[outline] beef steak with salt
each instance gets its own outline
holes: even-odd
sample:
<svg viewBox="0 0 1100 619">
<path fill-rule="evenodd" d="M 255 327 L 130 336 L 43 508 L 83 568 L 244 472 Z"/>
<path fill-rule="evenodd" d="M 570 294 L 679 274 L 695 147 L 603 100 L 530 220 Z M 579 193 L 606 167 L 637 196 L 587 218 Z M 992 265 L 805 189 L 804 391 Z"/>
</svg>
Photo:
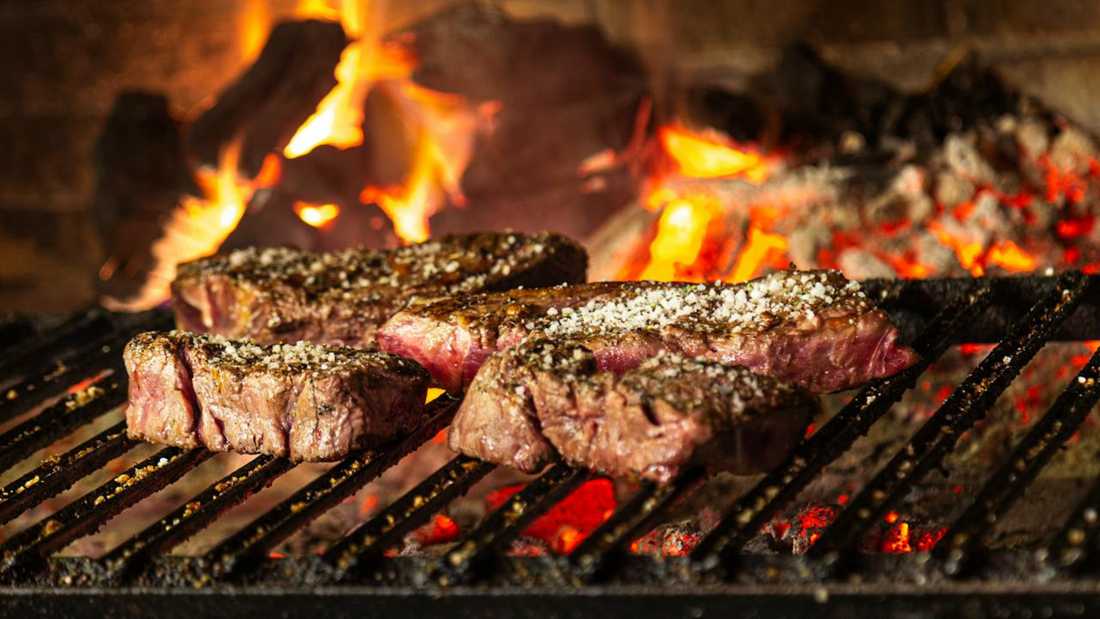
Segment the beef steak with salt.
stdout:
<svg viewBox="0 0 1100 619">
<path fill-rule="evenodd" d="M 489 233 L 445 237 L 392 250 L 356 249 L 320 254 L 283 248 L 250 248 L 182 264 L 172 285 L 172 302 L 180 329 L 254 340 L 264 343 L 307 341 L 373 348 L 376 329 L 411 300 L 464 293 L 510 289 L 519 286 L 548 286 L 586 281 L 587 255 L 580 245 L 560 235 L 545 232 L 533 234 Z"/>
<path fill-rule="evenodd" d="M 493 352 L 509 348 L 537 334 L 560 340 L 577 341 L 593 351 L 600 368 L 623 373 L 662 351 L 742 365 L 755 372 L 786 379 L 819 394 L 857 387 L 873 378 L 892 375 L 917 361 L 916 352 L 897 343 L 897 331 L 885 312 L 875 307 L 856 282 L 848 281 L 838 271 L 782 271 L 741 284 L 701 284 L 645 282 L 612 282 L 468 295 L 413 304 L 389 320 L 377 333 L 380 348 L 418 360 L 430 371 L 437 384 L 456 392 L 470 384 L 478 369 Z"/>
<path fill-rule="evenodd" d="M 129 378 L 129 404 L 125 413 L 130 437 L 173 446 L 286 457 L 296 461 L 328 461 L 338 459 L 358 448 L 379 445 L 407 434 L 422 424 L 429 375 L 414 362 L 391 354 L 304 343 L 263 346 L 250 341 L 231 340 L 218 336 L 175 331 L 164 333 L 149 332 L 136 336 L 125 348 L 124 359 Z"/>
<path fill-rule="evenodd" d="M 582 345 L 537 338 L 491 357 L 475 378 L 450 430 L 449 445 L 458 452 L 534 473 L 560 455 L 566 462 L 617 476 L 626 476 L 667 483 L 692 466 L 749 475 L 768 470 L 780 463 L 804 435 L 805 428 L 818 409 L 816 397 L 789 382 L 752 373 L 747 368 L 663 352 L 620 375 L 599 369 L 594 353 Z"/>
</svg>

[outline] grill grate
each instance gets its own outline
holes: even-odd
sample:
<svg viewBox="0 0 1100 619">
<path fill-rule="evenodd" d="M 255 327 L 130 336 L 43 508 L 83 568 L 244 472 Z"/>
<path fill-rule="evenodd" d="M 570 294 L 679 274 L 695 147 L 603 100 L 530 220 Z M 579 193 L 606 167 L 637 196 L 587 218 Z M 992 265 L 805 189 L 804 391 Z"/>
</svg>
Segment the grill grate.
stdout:
<svg viewBox="0 0 1100 619">
<path fill-rule="evenodd" d="M 1059 277 L 867 283 L 868 292 L 889 310 L 924 360 L 897 376 L 872 382 L 780 466 L 739 497 L 687 558 L 643 557 L 627 552 L 631 543 L 648 532 L 704 479 L 701 471 L 690 471 L 668 487 L 644 484 L 567 558 L 508 556 L 510 543 L 532 523 L 592 476 L 559 463 L 517 492 L 440 557 L 386 557 L 386 552 L 494 470 L 494 466 L 460 455 L 420 482 L 414 489 L 335 542 L 322 556 L 273 561 L 267 558 L 284 540 L 365 486 L 448 425 L 459 401 L 446 395 L 431 403 L 430 421 L 416 433 L 385 448 L 354 453 L 196 559 L 168 553 L 295 468 L 286 460 L 257 456 L 99 558 L 59 557 L 55 553 L 76 539 L 95 532 L 128 507 L 170 485 L 213 455 L 203 450 L 161 449 L 53 514 L 11 536 L 0 545 L 0 603 L 8 610 L 67 616 L 119 616 L 136 607 L 176 617 L 233 608 L 282 613 L 323 600 L 333 616 L 361 616 L 367 609 L 464 615 L 492 609 L 503 615 L 525 614 L 502 602 L 521 594 L 547 605 L 524 603 L 527 614 L 546 614 L 555 608 L 585 617 L 632 608 L 649 615 L 677 614 L 683 605 L 746 614 L 811 612 L 825 598 L 841 602 L 838 614 L 851 614 L 865 605 L 887 614 L 914 608 L 960 608 L 977 603 L 977 615 L 1024 609 L 1100 609 L 1100 582 L 1086 578 L 1100 561 L 1100 481 L 1065 522 L 1050 547 L 1024 557 L 985 548 L 985 538 L 1100 401 L 1100 352 L 1092 358 L 984 485 L 932 552 L 902 557 L 858 556 L 857 549 L 869 528 L 917 486 L 955 448 L 961 433 L 980 421 L 1021 370 L 1049 340 L 1100 340 L 1100 293 L 1092 276 L 1070 273 Z M 171 317 L 159 311 L 123 317 L 95 311 L 33 335 L 23 319 L 6 318 L 0 326 L 0 368 L 5 376 L 0 421 L 15 424 L 0 436 L 0 465 L 11 467 L 122 405 L 127 387 L 119 350 L 140 330 L 168 328 Z M 888 412 L 950 346 L 963 341 L 996 341 L 997 346 L 941 405 L 939 409 L 847 505 L 805 557 L 746 555 L 744 546 Z M 136 448 L 120 422 L 46 461 L 0 490 L 0 524 L 11 521 Z M 194 598 L 169 586 L 181 582 L 200 587 Z M 997 563 L 1001 577 L 973 569 Z M 94 386 L 73 392 L 89 379 Z M 901 584 L 880 577 L 893 573 Z"/>
</svg>

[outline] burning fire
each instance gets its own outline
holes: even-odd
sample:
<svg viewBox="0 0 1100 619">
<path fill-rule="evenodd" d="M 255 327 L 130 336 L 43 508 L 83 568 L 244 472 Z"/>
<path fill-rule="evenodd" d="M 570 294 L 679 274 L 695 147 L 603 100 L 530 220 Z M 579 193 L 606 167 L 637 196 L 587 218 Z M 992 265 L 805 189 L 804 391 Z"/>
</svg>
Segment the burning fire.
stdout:
<svg viewBox="0 0 1100 619">
<path fill-rule="evenodd" d="M 247 183 L 239 183 L 235 173 L 240 149 L 240 141 L 236 140 L 223 152 L 218 172 L 198 172 L 196 177 L 206 197 L 202 199 L 189 196 L 172 212 L 170 221 L 165 227 L 165 233 L 150 249 L 156 263 L 139 295 L 135 298 L 124 303 L 108 298 L 102 302 L 107 309 L 129 311 L 153 307 L 169 296 L 169 287 L 174 278 L 177 264 L 209 255 L 217 251 L 221 244 L 235 228 L 244 213 L 247 201 L 255 187 Z M 100 269 L 100 278 L 108 279 L 117 265 L 110 260 Z M 274 172 L 266 171 L 257 178 L 270 177 Z"/>
<path fill-rule="evenodd" d="M 765 157 L 757 148 L 738 145 L 712 130 L 694 132 L 677 123 L 658 130 L 657 138 L 670 169 L 656 176 L 644 201 L 648 209 L 661 211 L 654 238 L 650 244 L 649 260 L 637 274 L 623 273 L 623 279 L 681 280 L 702 281 L 707 278 L 721 252 L 707 249 L 729 237 L 722 222 L 724 208 L 719 199 L 704 188 L 678 189 L 667 181 L 680 178 L 697 179 L 732 178 L 756 185 L 763 183 L 779 163 L 777 159 Z M 750 230 L 729 275 L 720 279 L 733 282 L 749 280 L 787 249 L 787 239 L 767 232 L 765 223 L 778 216 L 778 209 L 766 207 L 752 208 Z"/>
<path fill-rule="evenodd" d="M 334 204 L 330 204 L 316 205 L 303 202 L 299 202 L 294 205 L 294 210 L 301 220 L 311 226 L 318 228 L 325 228 L 330 223 L 339 215 L 340 211 L 339 207 Z"/>
<path fill-rule="evenodd" d="M 402 186 L 362 188 L 361 202 L 377 204 L 393 222 L 395 235 L 405 242 L 425 241 L 430 233 L 428 219 L 446 200 L 458 206 L 465 205 L 458 183 L 470 155 L 477 129 L 500 105 L 493 101 L 473 109 L 457 97 L 414 86 L 408 79 L 417 61 L 407 45 L 384 42 L 371 28 L 381 23 L 381 3 L 345 0 L 333 4 L 322 0 L 303 0 L 296 9 L 297 17 L 339 20 L 351 40 L 335 70 L 337 85 L 319 104 L 315 112 L 300 126 L 281 154 L 287 159 L 303 157 L 322 144 L 345 149 L 363 144 L 364 101 L 369 90 L 385 81 L 393 81 L 401 110 L 419 126 L 413 161 Z M 113 309 L 134 310 L 150 308 L 165 300 L 178 263 L 214 254 L 240 221 L 255 190 L 276 186 L 280 172 L 280 158 L 272 154 L 255 180 L 240 179 L 236 172 L 242 136 L 238 136 L 222 154 L 217 172 L 196 171 L 202 196 L 184 198 L 165 224 L 163 237 L 150 250 L 156 263 L 139 295 L 125 302 L 105 298 L 104 305 Z M 272 23 L 264 2 L 250 1 L 239 28 L 242 59 L 249 62 L 257 56 Z M 296 203 L 293 210 L 304 223 L 319 229 L 329 229 L 349 205 Z M 100 278 L 109 279 L 121 265 L 118 257 L 110 257 L 100 269 Z"/>
<path fill-rule="evenodd" d="M 769 177 L 770 163 L 756 148 L 736 145 L 717 132 L 709 129 L 696 133 L 677 123 L 659 130 L 658 137 L 664 151 L 674 162 L 679 173 L 685 177 L 706 179 L 736 177 L 757 185 L 762 183 Z"/>
</svg>

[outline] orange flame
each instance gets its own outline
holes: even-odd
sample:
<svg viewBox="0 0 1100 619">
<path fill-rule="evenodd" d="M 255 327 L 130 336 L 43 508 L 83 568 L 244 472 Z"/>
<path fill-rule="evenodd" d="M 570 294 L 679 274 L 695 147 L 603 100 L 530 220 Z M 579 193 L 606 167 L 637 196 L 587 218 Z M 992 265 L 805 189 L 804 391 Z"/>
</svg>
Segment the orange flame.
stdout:
<svg viewBox="0 0 1100 619">
<path fill-rule="evenodd" d="M 720 252 L 703 250 L 714 243 L 707 235 L 724 226 L 716 224 L 731 205 L 724 205 L 715 197 L 701 190 L 676 188 L 658 177 L 641 203 L 651 211 L 661 210 L 655 236 L 650 245 L 649 260 L 641 270 L 634 273 L 640 279 L 666 280 L 681 279 L 701 280 L 712 275 L 713 265 L 708 265 Z M 696 132 L 676 123 L 658 130 L 658 140 L 666 156 L 675 166 L 675 174 L 681 177 L 700 179 L 734 178 L 759 185 L 768 178 L 775 164 L 756 149 L 737 145 L 714 130 Z M 740 281 L 750 279 L 765 265 L 785 254 L 788 244 L 785 238 L 771 233 L 769 229 L 779 213 L 777 209 L 759 206 L 749 208 L 751 225 L 740 253 L 736 258 L 732 273 L 723 280 Z"/>
<path fill-rule="evenodd" d="M 437 201 L 434 195 L 435 182 L 433 160 L 430 154 L 430 140 L 422 133 L 414 159 L 413 167 L 403 187 L 393 187 L 385 189 L 374 187 L 367 187 L 360 193 L 360 200 L 365 203 L 375 203 L 383 210 L 393 223 L 395 234 L 401 239 L 412 242 L 424 242 L 429 236 L 428 218 L 434 212 Z"/>
<path fill-rule="evenodd" d="M 738 146 L 711 129 L 701 132 L 693 132 L 678 124 L 659 129 L 658 137 L 666 153 L 677 163 L 680 174 L 692 178 L 705 178 L 734 177 L 741 178 L 753 184 L 760 184 L 766 180 L 770 172 L 770 167 L 766 158 L 754 148 Z"/>
<path fill-rule="evenodd" d="M 748 237 L 740 254 L 733 272 L 727 281 L 735 283 L 748 281 L 757 275 L 760 271 L 761 267 L 775 260 L 777 256 L 783 256 L 790 245 L 787 238 L 781 235 L 765 232 L 754 226 L 749 229 Z"/>
<path fill-rule="evenodd" d="M 109 298 L 102 299 L 103 305 L 109 309 L 131 311 L 152 307 L 168 297 L 170 284 L 174 280 L 177 264 L 213 254 L 236 227 L 244 212 L 247 201 L 254 189 L 251 185 L 239 182 L 236 175 L 241 139 L 234 139 L 222 154 L 217 172 L 197 172 L 197 179 L 205 198 L 186 196 L 171 214 L 165 226 L 163 236 L 155 242 L 150 251 L 157 264 L 150 273 L 143 288 L 135 298 L 125 302 Z"/>
<path fill-rule="evenodd" d="M 270 27 L 270 17 L 267 11 L 267 0 L 249 0 L 242 14 L 241 35 L 241 55 L 243 60 L 247 62 L 256 58 L 261 50 Z"/>
<path fill-rule="evenodd" d="M 651 260 L 642 273 L 640 278 L 666 281 L 677 278 L 677 266 L 693 264 L 702 248 L 706 235 L 708 225 L 712 218 L 720 212 L 720 207 L 713 198 L 700 195 L 694 195 L 687 198 L 677 198 L 666 205 L 658 221 L 657 234 L 650 246 Z"/>
<path fill-rule="evenodd" d="M 384 47 L 377 44 L 378 34 L 367 27 L 380 21 L 378 11 L 371 11 L 370 3 L 365 0 L 341 0 L 337 14 L 345 31 L 353 41 L 345 49 L 335 70 L 337 84 L 318 105 L 317 110 L 300 126 L 283 151 L 286 158 L 295 158 L 306 154 L 319 145 L 326 144 L 342 148 L 354 146 L 362 143 L 363 102 L 370 84 L 382 77 L 406 77 L 411 70 L 412 64 L 401 48 L 388 46 Z M 301 3 L 298 15 L 333 17 L 333 13 L 325 3 L 314 0 Z"/>
<path fill-rule="evenodd" d="M 340 208 L 334 204 L 329 204 L 317 205 L 304 202 L 296 202 L 293 208 L 295 212 L 303 222 L 313 227 L 320 228 L 325 228 L 340 214 Z"/>
</svg>

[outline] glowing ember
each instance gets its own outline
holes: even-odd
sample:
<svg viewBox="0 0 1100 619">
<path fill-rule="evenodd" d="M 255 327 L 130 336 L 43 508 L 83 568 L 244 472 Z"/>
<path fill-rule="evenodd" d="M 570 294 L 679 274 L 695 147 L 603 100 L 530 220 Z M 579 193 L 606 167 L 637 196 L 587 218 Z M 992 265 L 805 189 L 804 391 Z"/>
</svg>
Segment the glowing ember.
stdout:
<svg viewBox="0 0 1100 619">
<path fill-rule="evenodd" d="M 890 554 L 904 554 L 911 553 L 913 549 L 910 544 L 910 535 L 909 524 L 905 522 L 899 522 L 886 533 L 881 544 L 881 551 Z"/>
<path fill-rule="evenodd" d="M 557 552 L 569 552 L 574 548 L 613 513 L 617 505 L 613 483 L 607 479 L 602 478 L 586 482 L 564 500 L 560 502 L 538 519 L 523 532 L 524 536 L 545 542 Z M 496 509 L 522 489 L 522 485 L 503 487 L 489 494 L 486 499 L 490 509 Z"/>
<path fill-rule="evenodd" d="M 461 530 L 455 522 L 450 517 L 440 514 L 436 514 L 431 522 L 412 533 L 413 538 L 420 546 L 430 546 L 439 544 L 452 542 L 458 539 L 461 534 Z"/>
<path fill-rule="evenodd" d="M 294 211 L 302 221 L 311 226 L 318 228 L 325 228 L 329 224 L 339 215 L 340 211 L 339 207 L 334 204 L 330 204 L 316 205 L 303 202 L 297 202 L 294 206 Z"/>
</svg>

